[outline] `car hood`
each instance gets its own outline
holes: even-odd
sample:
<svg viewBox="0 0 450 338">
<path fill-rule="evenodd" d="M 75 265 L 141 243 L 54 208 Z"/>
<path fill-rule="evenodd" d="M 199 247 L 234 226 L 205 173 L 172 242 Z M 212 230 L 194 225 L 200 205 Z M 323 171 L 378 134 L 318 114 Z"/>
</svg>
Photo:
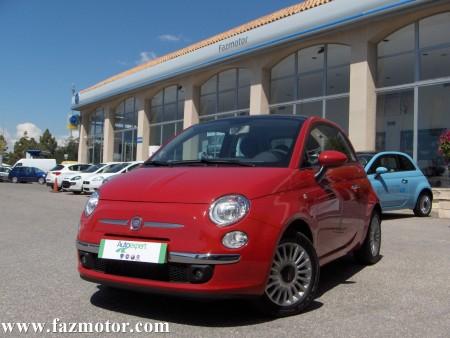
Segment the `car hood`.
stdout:
<svg viewBox="0 0 450 338">
<path fill-rule="evenodd" d="M 137 169 L 124 175 L 120 175 L 113 180 L 104 184 L 100 190 L 100 198 L 106 200 L 116 200 L 141 202 L 184 203 L 209 203 L 221 196 L 229 194 L 241 194 L 250 199 L 260 197 L 290 189 L 294 170 L 286 168 L 220 167 L 148 167 Z"/>
</svg>

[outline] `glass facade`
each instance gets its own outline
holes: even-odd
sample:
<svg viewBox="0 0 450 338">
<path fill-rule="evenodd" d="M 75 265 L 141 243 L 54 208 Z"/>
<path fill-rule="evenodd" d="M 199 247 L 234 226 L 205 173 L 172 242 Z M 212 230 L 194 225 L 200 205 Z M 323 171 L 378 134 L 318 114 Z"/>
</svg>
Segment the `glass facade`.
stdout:
<svg viewBox="0 0 450 338">
<path fill-rule="evenodd" d="M 330 44 L 325 44 L 302 49 L 282 60 L 271 69 L 270 94 L 270 114 L 296 114 L 306 116 L 316 116 L 325 117 L 335 122 L 348 132 L 348 117 L 350 70 L 350 47 L 344 45 Z"/>
<path fill-rule="evenodd" d="M 163 144 L 176 134 L 183 130 L 184 108 L 184 90 L 181 86 L 173 85 L 175 86 L 166 87 L 155 95 L 150 102 L 150 146 L 158 146 Z"/>
<path fill-rule="evenodd" d="M 89 120 L 89 126 L 87 142 L 88 148 L 88 161 L 91 163 L 100 163 L 103 158 L 103 139 L 104 119 L 105 117 L 103 109 L 98 109 L 90 115 Z"/>
<path fill-rule="evenodd" d="M 377 49 L 377 79 L 378 91 L 377 104 L 377 132 L 376 147 L 377 151 L 388 150 L 399 150 L 410 154 L 428 178 L 432 186 L 450 187 L 448 164 L 438 151 L 438 140 L 441 133 L 450 128 L 450 34 L 450 13 L 447 12 L 425 18 L 400 29 L 388 36 L 379 43 Z"/>
<path fill-rule="evenodd" d="M 114 144 L 113 161 L 130 161 L 135 160 L 136 156 L 137 119 L 137 112 L 135 108 L 135 98 L 131 97 L 123 101 L 116 107 L 114 117 Z"/>
<path fill-rule="evenodd" d="M 223 117 L 228 117 L 249 114 L 250 98 L 250 73 L 247 69 L 241 68 L 237 68 L 224 71 L 213 76 L 200 87 L 200 110 L 199 115 L 200 121 L 204 121 L 211 120 Z"/>
</svg>

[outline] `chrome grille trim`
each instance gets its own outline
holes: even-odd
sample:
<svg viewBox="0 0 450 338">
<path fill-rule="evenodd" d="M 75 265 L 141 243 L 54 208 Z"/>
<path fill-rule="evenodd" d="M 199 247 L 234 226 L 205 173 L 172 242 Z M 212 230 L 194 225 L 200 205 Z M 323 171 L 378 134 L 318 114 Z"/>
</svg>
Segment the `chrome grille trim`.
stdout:
<svg viewBox="0 0 450 338">
<path fill-rule="evenodd" d="M 99 222 L 103 224 L 123 225 L 128 225 L 128 220 L 120 219 L 100 219 Z"/>
<path fill-rule="evenodd" d="M 240 261 L 240 254 L 204 254 L 194 253 L 172 252 L 168 252 L 168 262 L 174 263 L 189 264 L 210 264 L 215 265 L 236 263 Z M 78 250 L 93 253 L 98 253 L 100 245 L 78 241 L 76 243 L 76 247 Z"/>
<path fill-rule="evenodd" d="M 144 222 L 144 227 L 161 228 L 169 229 L 182 228 L 185 226 L 181 224 L 166 223 L 160 222 Z"/>
</svg>

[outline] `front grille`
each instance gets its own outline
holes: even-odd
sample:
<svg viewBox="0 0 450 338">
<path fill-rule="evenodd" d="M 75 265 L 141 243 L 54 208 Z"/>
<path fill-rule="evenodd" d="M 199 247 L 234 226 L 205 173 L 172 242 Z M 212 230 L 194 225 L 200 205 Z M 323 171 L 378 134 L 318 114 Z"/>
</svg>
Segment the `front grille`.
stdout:
<svg viewBox="0 0 450 338">
<path fill-rule="evenodd" d="M 87 181 L 83 181 L 83 184 L 89 184 L 91 182 Z"/>
<path fill-rule="evenodd" d="M 63 181 L 62 183 L 62 187 L 65 188 L 69 188 L 71 185 L 72 184 L 68 181 Z"/>
<path fill-rule="evenodd" d="M 97 254 L 88 254 L 94 260 L 89 263 L 93 270 L 99 271 L 108 274 L 115 275 L 160 281 L 182 283 L 190 283 L 190 265 L 184 264 L 167 263 L 165 264 L 157 264 L 137 262 L 123 261 L 104 259 L 98 258 Z M 80 252 L 80 259 L 83 254 L 85 254 L 84 252 Z"/>
</svg>

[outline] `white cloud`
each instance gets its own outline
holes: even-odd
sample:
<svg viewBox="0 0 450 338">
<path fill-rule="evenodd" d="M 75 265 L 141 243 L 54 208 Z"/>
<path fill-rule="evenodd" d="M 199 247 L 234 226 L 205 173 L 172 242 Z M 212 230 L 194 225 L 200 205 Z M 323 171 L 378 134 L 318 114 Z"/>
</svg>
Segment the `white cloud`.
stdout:
<svg viewBox="0 0 450 338">
<path fill-rule="evenodd" d="M 173 42 L 177 42 L 183 39 L 181 35 L 165 34 L 163 34 L 158 36 L 158 39 L 162 41 Z"/>
<path fill-rule="evenodd" d="M 145 63 L 151 60 L 156 58 L 157 56 L 155 52 L 151 51 L 144 51 L 140 53 L 140 57 L 138 61 L 135 62 L 138 64 L 140 64 Z"/>
<path fill-rule="evenodd" d="M 61 147 L 66 145 L 69 138 L 71 135 L 74 139 L 77 139 L 79 136 L 79 130 L 73 130 L 72 133 L 72 135 L 69 134 L 71 133 L 64 135 L 59 135 L 55 137 L 58 145 L 59 146 Z"/>
<path fill-rule="evenodd" d="M 24 123 L 18 124 L 16 127 L 16 138 L 18 139 L 25 135 L 24 134 L 26 131 L 28 137 L 33 138 L 37 141 L 38 141 L 39 137 L 42 133 L 41 129 L 34 124 L 30 122 L 26 122 Z"/>
</svg>

